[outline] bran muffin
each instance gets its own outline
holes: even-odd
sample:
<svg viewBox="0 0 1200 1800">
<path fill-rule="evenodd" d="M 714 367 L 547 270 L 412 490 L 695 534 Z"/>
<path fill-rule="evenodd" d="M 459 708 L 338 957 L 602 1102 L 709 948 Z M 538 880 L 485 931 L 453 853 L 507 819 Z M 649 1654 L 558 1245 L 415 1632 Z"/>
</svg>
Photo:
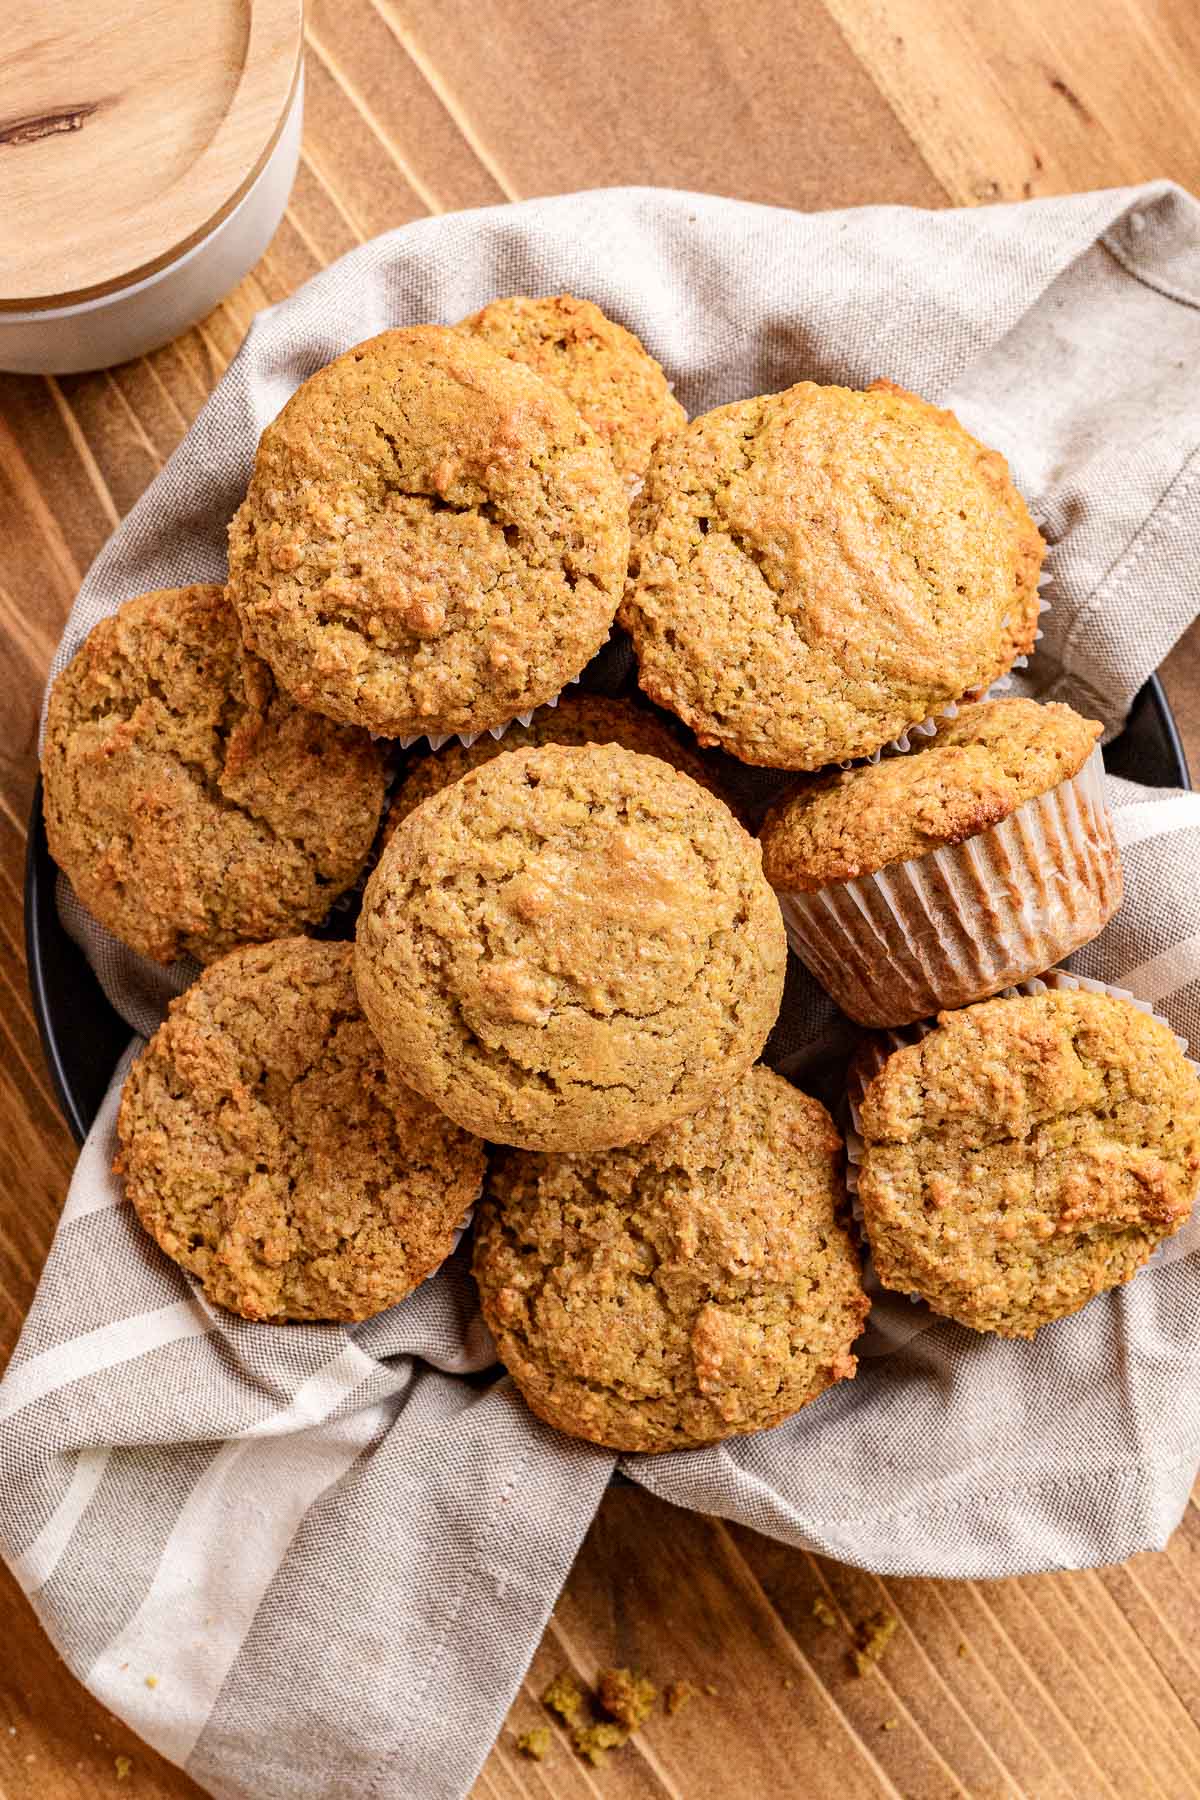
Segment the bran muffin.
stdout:
<svg viewBox="0 0 1200 1800">
<path fill-rule="evenodd" d="M 383 837 L 386 843 L 402 819 L 425 799 L 478 766 L 508 751 L 552 743 L 580 746 L 592 743 L 616 743 L 629 750 L 656 757 L 676 767 L 713 792 L 718 790 L 703 757 L 688 749 L 664 721 L 644 707 L 625 700 L 589 694 L 565 695 L 555 707 L 536 711 L 527 727 L 515 723 L 499 739 L 485 734 L 470 745 L 454 742 L 411 763 L 391 803 Z"/>
<path fill-rule="evenodd" d="M 505 753 L 433 795 L 399 824 L 368 884 L 358 925 L 356 975 L 363 1009 L 400 1074 L 463 1126 L 495 1141 L 537 1149 L 597 1150 L 642 1139 L 702 1104 L 754 1062 L 778 1013 L 787 950 L 778 905 L 762 874 L 759 848 L 715 797 L 666 763 L 613 745 L 547 746 Z"/>
<path fill-rule="evenodd" d="M 765 872 L 778 893 L 791 945 L 846 1013 L 864 1024 L 899 1025 L 987 996 L 1045 970 L 1097 935 L 1121 903 L 1121 861 L 1104 798 L 1099 725 L 1066 706 L 1010 697 L 970 705 L 907 753 L 805 782 L 774 807 L 761 828 Z"/>
<path fill-rule="evenodd" d="M 1033 996 L 1000 998 L 940 1016 L 936 1030 L 891 1055 L 867 1088 L 860 1109 L 859 1197 L 877 1271 L 884 1286 L 919 1295 L 936 1311 L 976 1330 L 1029 1338 L 1043 1324 L 1076 1311 L 1095 1295 L 1128 1280 L 1188 1217 L 1200 1184 L 1200 1084 L 1167 1026 L 1123 998 L 1062 988 Z"/>
<path fill-rule="evenodd" d="M 654 700 L 678 713 L 706 744 L 718 744 L 745 762 L 804 771 L 867 755 L 950 703 L 987 688 L 1035 639 L 1043 544 L 1000 456 L 977 442 L 947 413 L 884 381 L 863 392 L 803 382 L 785 391 L 728 405 L 702 416 L 657 446 L 632 513 L 630 576 L 619 618 L 633 636 L 642 687 Z"/>
<path fill-rule="evenodd" d="M 117 1170 L 142 1223 L 166 1254 L 199 1279 L 209 1299 L 250 1319 L 366 1319 L 401 1300 L 450 1253 L 456 1229 L 480 1192 L 484 1148 L 409 1089 L 388 1066 L 358 1007 L 353 984 L 351 945 L 296 938 L 236 951 L 212 966 L 178 999 L 130 1073 L 119 1109 Z"/>
<path fill-rule="evenodd" d="M 823 1107 L 759 1064 L 706 1106 L 642 1144 L 597 1157 L 506 1151 L 494 1159 L 477 1222 L 474 1265 L 483 1311 L 502 1359 L 534 1413 L 562 1431 L 624 1451 L 666 1452 L 776 1425 L 856 1369 L 852 1348 L 868 1312 L 855 1251 L 837 1216 L 843 1197 L 840 1137 Z"/>
<path fill-rule="evenodd" d="M 672 393 L 664 371 L 635 335 L 609 318 L 591 302 L 562 294 L 540 298 L 518 296 L 496 299 L 457 327 L 482 339 L 498 352 L 525 364 L 562 390 L 609 451 L 620 475 L 632 487 L 643 477 L 656 440 L 680 430 L 687 415 Z"/>
<path fill-rule="evenodd" d="M 429 326 L 385 332 L 342 356 L 307 379 L 262 436 L 247 497 L 231 525 L 229 590 L 249 642 L 298 701 L 330 716 L 400 737 L 476 732 L 496 726 L 551 698 L 580 671 L 608 635 L 624 578 L 628 548 L 627 495 L 606 450 L 559 390 L 467 333 Z"/>
<path fill-rule="evenodd" d="M 194 586 L 140 595 L 97 624 L 52 687 L 41 763 L 48 844 L 83 904 L 124 943 L 160 963 L 189 954 L 206 963 L 240 943 L 282 936 L 319 921 L 361 871 L 378 826 L 386 789 L 382 754 L 366 733 L 304 711 L 278 689 L 267 666 L 243 647 L 236 616 L 217 586 Z"/>
</svg>

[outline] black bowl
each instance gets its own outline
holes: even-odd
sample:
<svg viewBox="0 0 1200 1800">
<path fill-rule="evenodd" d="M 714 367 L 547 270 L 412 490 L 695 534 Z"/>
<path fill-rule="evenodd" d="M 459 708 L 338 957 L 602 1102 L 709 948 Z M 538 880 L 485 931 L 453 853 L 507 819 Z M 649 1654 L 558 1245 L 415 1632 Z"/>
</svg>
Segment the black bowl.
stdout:
<svg viewBox="0 0 1200 1800">
<path fill-rule="evenodd" d="M 76 1141 L 81 1144 L 106 1092 L 116 1062 L 130 1040 L 130 1028 L 110 1006 L 87 961 L 60 924 L 55 901 L 56 871 L 46 844 L 39 783 L 35 795 L 29 831 L 24 900 L 28 976 L 42 1045 L 62 1113 Z M 1157 678 L 1152 677 L 1137 696 L 1124 732 L 1105 750 L 1106 765 L 1111 773 L 1152 786 L 1191 787 L 1186 758 L 1168 702 Z"/>
</svg>

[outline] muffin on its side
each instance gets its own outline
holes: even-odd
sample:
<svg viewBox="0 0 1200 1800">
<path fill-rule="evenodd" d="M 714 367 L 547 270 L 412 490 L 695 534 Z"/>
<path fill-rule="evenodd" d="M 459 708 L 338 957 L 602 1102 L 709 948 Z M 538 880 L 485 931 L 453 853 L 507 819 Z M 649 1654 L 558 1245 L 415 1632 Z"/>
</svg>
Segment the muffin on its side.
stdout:
<svg viewBox="0 0 1200 1800">
<path fill-rule="evenodd" d="M 619 473 L 630 486 L 643 477 L 656 440 L 680 430 L 686 422 L 685 411 L 673 395 L 663 370 L 635 335 L 609 318 L 592 302 L 564 294 L 539 298 L 516 296 L 494 300 L 457 327 L 482 339 L 498 352 L 525 364 L 562 390 L 609 450 Z"/>
<path fill-rule="evenodd" d="M 1121 861 L 1104 799 L 1099 725 L 1064 705 L 1014 698 L 972 704 L 907 753 L 807 782 L 771 809 L 760 831 L 766 875 L 778 892 L 791 946 L 846 1013 L 865 1025 L 900 1025 L 977 1000 L 1045 970 L 1097 935 L 1121 903 Z"/>
<path fill-rule="evenodd" d="M 505 1152 L 494 1161 L 477 1224 L 474 1267 L 484 1313 L 503 1361 L 535 1414 L 562 1431 L 624 1451 L 666 1452 L 776 1425 L 856 1369 L 852 1348 L 869 1310 L 854 1249 L 836 1214 L 843 1197 L 840 1136 L 820 1105 L 760 1064 L 741 1076 L 721 1097 L 640 1145 L 596 1157 Z"/>
<path fill-rule="evenodd" d="M 976 1330 L 1029 1338 L 1043 1324 L 1076 1311 L 1095 1295 L 1128 1280 L 1187 1218 L 1200 1187 L 1200 1082 L 1166 1026 L 1126 1000 L 1085 990 L 996 999 L 940 1017 L 936 1030 L 891 1055 L 867 1088 L 860 1110 L 859 1198 L 877 1272 L 884 1286 L 920 1295 L 934 1310 Z"/>
<path fill-rule="evenodd" d="M 803 382 L 785 391 L 719 407 L 658 444 L 632 512 L 630 578 L 619 617 L 633 637 L 643 690 L 687 721 L 700 738 L 752 764 L 809 771 L 869 754 L 954 701 L 981 692 L 1034 643 L 1043 544 L 1000 456 L 975 441 L 951 415 L 883 381 L 864 392 Z"/>
<path fill-rule="evenodd" d="M 304 711 L 278 689 L 267 666 L 244 649 L 235 613 L 217 586 L 195 586 L 140 595 L 97 624 L 52 687 L 41 763 L 49 851 L 94 916 L 130 947 L 164 964 L 187 954 L 207 962 L 239 944 L 282 936 L 319 921 L 362 869 L 378 826 L 386 789 L 382 754 L 366 733 Z"/>
<path fill-rule="evenodd" d="M 199 1279 L 209 1299 L 252 1320 L 364 1319 L 400 1301 L 449 1254 L 458 1225 L 479 1194 L 484 1168 L 483 1148 L 402 1083 L 388 1066 L 356 1003 L 350 945 L 291 939 L 237 951 L 212 966 L 178 999 L 130 1073 L 119 1109 L 117 1169 L 142 1223 L 168 1255 Z"/>
<path fill-rule="evenodd" d="M 400 823 L 420 802 L 475 768 L 509 751 L 551 743 L 581 746 L 593 743 L 616 743 L 628 750 L 654 756 L 685 773 L 712 792 L 718 792 L 710 767 L 649 709 L 626 700 L 589 694 L 566 694 L 555 707 L 537 710 L 528 727 L 516 723 L 498 739 L 486 734 L 468 746 L 455 742 L 413 761 L 392 800 L 384 832 L 385 843 Z"/>
<path fill-rule="evenodd" d="M 779 1009 L 787 948 L 777 902 L 762 874 L 759 848 L 717 798 L 666 763 L 610 744 L 508 751 L 433 795 L 398 825 L 367 886 L 357 932 L 356 979 L 364 1010 L 401 1075 L 467 1129 L 498 1142 L 538 1149 L 597 1150 L 642 1139 L 707 1101 L 756 1060 Z"/>
<path fill-rule="evenodd" d="M 582 669 L 610 632 L 629 552 L 627 497 L 608 453 L 558 388 L 463 331 L 425 325 L 382 333 L 309 377 L 262 435 L 247 496 L 231 526 L 229 589 L 250 645 L 269 662 L 281 684 L 306 706 L 386 736 L 479 733 L 550 699 Z"/>
</svg>

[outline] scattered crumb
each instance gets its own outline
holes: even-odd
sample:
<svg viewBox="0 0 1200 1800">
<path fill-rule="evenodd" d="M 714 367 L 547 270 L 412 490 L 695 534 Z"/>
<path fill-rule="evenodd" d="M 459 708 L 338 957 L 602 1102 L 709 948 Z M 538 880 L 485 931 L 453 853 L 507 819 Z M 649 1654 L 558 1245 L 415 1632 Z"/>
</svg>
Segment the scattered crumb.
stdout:
<svg viewBox="0 0 1200 1800">
<path fill-rule="evenodd" d="M 647 1679 L 626 1668 L 606 1668 L 599 1671 L 596 1678 L 596 1687 L 599 1706 L 606 1715 L 624 1728 L 627 1734 L 635 1733 L 650 1714 L 657 1698 L 657 1690 Z"/>
<path fill-rule="evenodd" d="M 569 1726 L 577 1718 L 584 1704 L 583 1692 L 569 1670 L 562 1670 L 549 1684 L 542 1696 L 543 1705 Z"/>
<path fill-rule="evenodd" d="M 664 1709 L 669 1716 L 674 1716 L 695 1697 L 697 1690 L 691 1683 L 683 1679 L 677 1679 L 668 1683 L 664 1691 Z"/>
<path fill-rule="evenodd" d="M 812 1615 L 824 1626 L 832 1629 L 837 1628 L 838 1620 L 835 1612 L 823 1596 L 818 1596 L 812 1601 Z"/>
<path fill-rule="evenodd" d="M 704 1685 L 704 1693 L 711 1697 L 719 1697 L 719 1689 L 714 1685 L 710 1683 Z"/>
<path fill-rule="evenodd" d="M 898 1625 L 896 1616 L 885 1611 L 879 1611 L 867 1617 L 857 1628 L 853 1660 L 855 1671 L 860 1676 L 866 1676 L 881 1658 Z"/>
<path fill-rule="evenodd" d="M 550 1727 L 543 1725 L 538 1725 L 516 1736 L 515 1743 L 518 1753 L 533 1761 L 541 1762 L 547 1757 L 552 1741 Z"/>
<path fill-rule="evenodd" d="M 26 1764 L 31 1764 L 36 1761 L 36 1757 L 35 1753 L 27 1753 L 24 1760 L 25 1760 Z"/>
<path fill-rule="evenodd" d="M 145 1678 L 145 1685 L 151 1689 L 157 1688 L 158 1684 L 158 1677 L 155 1675 L 147 1675 Z"/>
<path fill-rule="evenodd" d="M 131 1758 L 126 1755 L 118 1755 L 115 1759 L 115 1765 L 117 1780 L 122 1783 L 128 1779 L 132 1771 L 133 1766 Z"/>
<path fill-rule="evenodd" d="M 898 1728 L 899 1719 L 893 1716 L 884 1720 L 882 1724 L 882 1729 L 886 1732 L 890 1732 Z"/>
<path fill-rule="evenodd" d="M 957 1654 L 959 1658 L 965 1659 L 969 1653 L 967 1644 L 964 1642 L 960 1642 L 957 1648 Z"/>
<path fill-rule="evenodd" d="M 571 1733 L 571 1742 L 577 1754 L 595 1767 L 602 1766 L 609 1750 L 618 1748 L 628 1741 L 629 1733 L 620 1725 L 611 1721 L 599 1721 L 585 1726 L 575 1726 Z"/>
</svg>

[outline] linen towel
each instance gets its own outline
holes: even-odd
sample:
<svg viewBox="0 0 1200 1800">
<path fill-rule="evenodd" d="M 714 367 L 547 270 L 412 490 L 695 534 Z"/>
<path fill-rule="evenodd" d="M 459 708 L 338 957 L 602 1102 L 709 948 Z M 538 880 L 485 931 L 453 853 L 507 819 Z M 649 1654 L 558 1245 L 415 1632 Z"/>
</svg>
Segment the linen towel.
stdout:
<svg viewBox="0 0 1200 1800">
<path fill-rule="evenodd" d="M 217 1311 L 141 1231 L 109 1170 L 124 1060 L 85 1147 L 33 1308 L 0 1391 L 0 1547 L 69 1665 L 103 1701 L 215 1795 L 258 1800 L 446 1800 L 466 1793 L 504 1716 L 617 1459 L 538 1425 L 507 1382 L 467 1382 L 494 1360 L 461 1252 L 404 1304 L 357 1328 L 254 1325 Z M 138 591 L 224 577 L 226 523 L 243 495 L 258 435 L 303 378 L 354 342 L 393 324 L 458 319 L 497 294 L 573 290 L 629 325 L 664 364 L 689 412 L 807 378 L 860 386 L 883 374 L 955 409 L 968 427 L 1004 452 L 1051 546 L 1044 635 L 1021 685 L 1121 726 L 1132 698 L 1200 606 L 1200 206 L 1176 188 L 1157 185 L 956 213 L 884 208 L 806 216 L 699 195 L 642 189 L 575 195 L 425 220 L 364 245 L 256 320 L 241 351 L 185 440 L 92 567 L 69 620 L 56 670 L 98 618 Z M 1022 1344 L 977 1336 L 892 1295 L 878 1297 L 859 1374 L 777 1430 L 705 1450 L 620 1460 L 625 1474 L 657 1494 L 883 1573 L 989 1577 L 1103 1562 L 1163 1543 L 1179 1518 L 1200 1460 L 1200 1236 L 1194 1225 L 1130 1284 Z M 1145 996 L 1200 1050 L 1200 797 L 1109 783 L 1128 889 L 1123 911 L 1072 966 Z M 148 1033 L 191 970 L 157 971 L 113 943 L 62 885 L 61 913 L 133 1030 Z M 796 964 L 769 1055 L 803 1085 L 829 1090 L 847 1032 Z M 628 679 L 628 659 L 611 652 L 584 682 L 611 688 Z M 747 794 L 761 799 L 771 778 L 747 772 Z"/>
</svg>

